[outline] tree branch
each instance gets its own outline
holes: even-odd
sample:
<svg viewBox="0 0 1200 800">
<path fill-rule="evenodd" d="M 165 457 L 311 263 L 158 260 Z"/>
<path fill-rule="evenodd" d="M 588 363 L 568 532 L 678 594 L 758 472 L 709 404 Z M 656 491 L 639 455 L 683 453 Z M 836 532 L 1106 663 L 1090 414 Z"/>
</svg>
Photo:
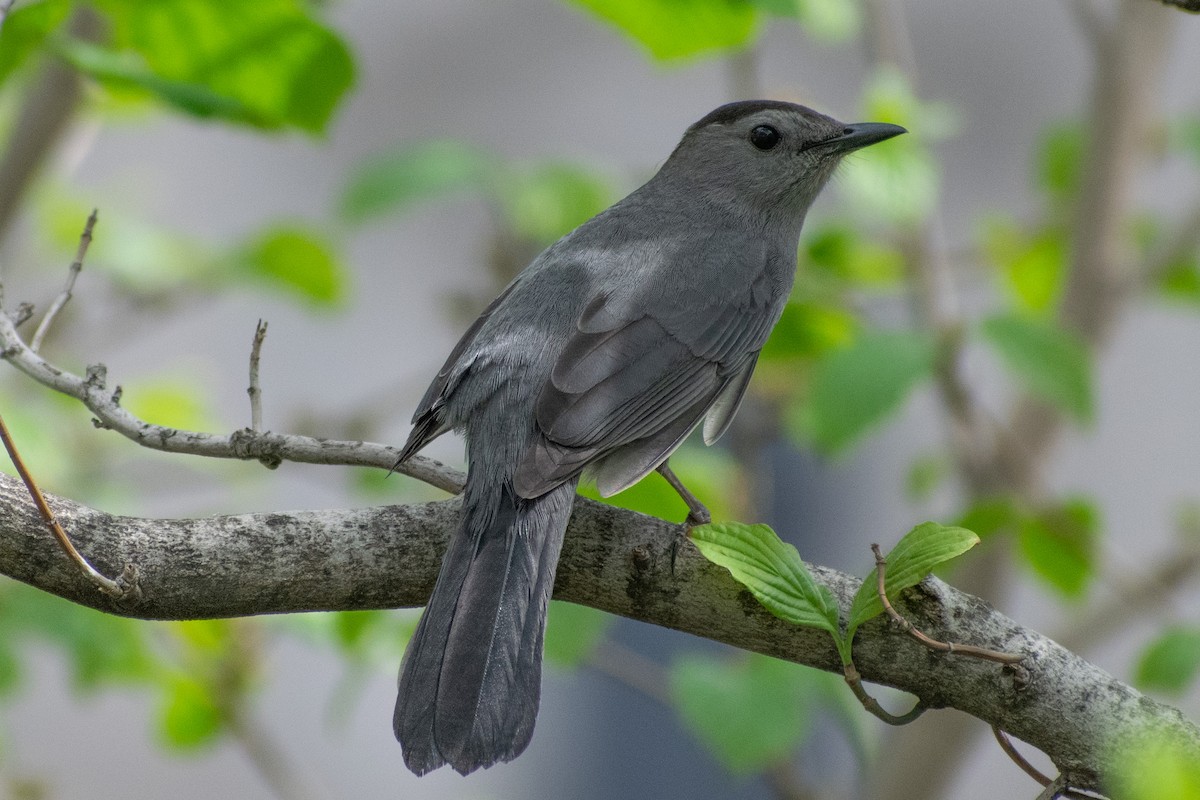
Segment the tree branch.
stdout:
<svg viewBox="0 0 1200 800">
<path fill-rule="evenodd" d="M 50 498 L 56 512 L 82 549 L 103 569 L 134 562 L 140 569 L 144 600 L 134 608 L 120 608 L 77 574 L 47 534 L 17 480 L 0 475 L 0 573 L 92 608 L 149 619 L 188 619 L 303 611 L 395 608 L 423 604 L 432 588 L 446 542 L 458 519 L 457 500 L 381 508 L 227 516 L 196 520 L 144 519 L 114 516 L 59 498 Z M 932 578 L 902 594 L 896 608 L 934 637 L 1026 654 L 1027 685 L 996 665 L 931 653 L 879 618 L 860 629 L 854 660 L 865 679 L 912 692 L 931 708 L 954 707 L 999 727 L 1048 754 L 1073 787 L 1100 789 L 1113 758 L 1109 748 L 1115 734 L 1150 729 L 1166 732 L 1200 759 L 1200 730 L 1175 710 L 1155 702 L 1044 637 L 1022 627 L 979 600 Z M 840 661 L 827 634 L 789 625 L 763 609 L 726 571 L 708 562 L 689 544 L 675 550 L 679 528 L 667 522 L 580 499 L 573 516 L 559 568 L 555 597 L 830 671 L 841 671 Z M 830 588 L 845 614 L 860 581 L 850 576 L 816 566 L 814 576 Z"/>
</svg>

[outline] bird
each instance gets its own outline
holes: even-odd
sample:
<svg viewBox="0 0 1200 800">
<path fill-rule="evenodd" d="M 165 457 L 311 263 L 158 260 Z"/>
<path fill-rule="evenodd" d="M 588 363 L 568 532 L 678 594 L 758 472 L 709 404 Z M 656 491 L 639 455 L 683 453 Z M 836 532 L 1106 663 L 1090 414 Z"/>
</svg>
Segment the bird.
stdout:
<svg viewBox="0 0 1200 800">
<path fill-rule="evenodd" d="M 419 776 L 447 764 L 462 775 L 517 758 L 531 741 L 539 706 L 545 618 L 564 534 L 581 477 L 593 480 L 601 496 L 613 495 L 658 469 L 689 503 L 688 525 L 708 521 L 707 510 L 676 480 L 666 460 L 697 426 L 710 445 L 726 431 L 745 393 L 761 349 L 787 303 L 795 276 L 800 229 L 810 206 L 845 154 L 907 132 L 888 123 L 845 124 L 804 106 L 777 100 L 748 100 L 721 105 L 691 125 L 656 174 L 638 189 L 552 244 L 516 276 L 463 334 L 419 403 L 398 466 L 446 431 L 458 430 L 466 439 L 468 468 L 459 524 L 445 553 L 433 592 L 402 660 L 393 724 L 407 767 Z"/>
</svg>

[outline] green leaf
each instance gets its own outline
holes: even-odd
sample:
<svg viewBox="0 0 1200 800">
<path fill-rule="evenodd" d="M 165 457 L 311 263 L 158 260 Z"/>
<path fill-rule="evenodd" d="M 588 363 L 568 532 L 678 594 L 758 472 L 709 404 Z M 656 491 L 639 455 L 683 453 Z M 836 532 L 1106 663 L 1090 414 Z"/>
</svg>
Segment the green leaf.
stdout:
<svg viewBox="0 0 1200 800">
<path fill-rule="evenodd" d="M 1038 148 L 1037 165 L 1037 182 L 1055 201 L 1071 197 L 1077 192 L 1081 177 L 1084 152 L 1088 137 L 1082 124 L 1076 121 L 1057 123 L 1044 132 Z"/>
<path fill-rule="evenodd" d="M 1020 551 L 1028 565 L 1051 586 L 1070 598 L 1080 598 L 1095 573 L 1098 516 L 1094 507 L 1084 499 L 1073 499 L 1021 519 L 1018 528 L 1018 540 Z"/>
<path fill-rule="evenodd" d="M 853 37 L 862 26 L 862 10 L 857 0 L 750 0 L 753 5 L 772 15 L 794 19 L 810 34 L 816 39 L 832 43 L 843 42 Z"/>
<path fill-rule="evenodd" d="M 823 629 L 839 640 L 838 609 L 829 589 L 815 582 L 801 560 L 795 547 L 782 541 L 769 526 L 763 524 L 715 523 L 694 528 L 688 534 L 703 555 L 712 562 L 729 570 L 735 579 L 744 586 L 773 614 L 794 624 Z"/>
<path fill-rule="evenodd" d="M 906 493 L 914 500 L 928 500 L 952 471 L 952 466 L 944 454 L 930 454 L 918 458 L 910 465 L 905 482 Z"/>
<path fill-rule="evenodd" d="M 1116 778 L 1105 794 L 1125 800 L 1195 800 L 1200 797 L 1200 761 L 1197 757 L 1193 744 L 1180 742 L 1180 736 L 1169 730 L 1157 731 L 1136 731 L 1104 758 L 1111 766 Z"/>
<path fill-rule="evenodd" d="M 609 206 L 613 199 L 611 190 L 601 178 L 592 172 L 574 165 L 558 163 L 547 163 L 522 171 L 517 171 L 506 179 L 503 186 L 494 186 L 496 198 L 505 210 L 510 226 L 519 237 L 543 244 L 551 243 Z"/>
<path fill-rule="evenodd" d="M 842 225 L 828 225 L 808 236 L 802 250 L 805 257 L 804 266 L 817 270 L 821 270 L 840 280 L 859 286 L 875 287 L 896 285 L 904 278 L 905 270 L 904 257 L 899 250 L 879 244 L 850 228 Z"/>
<path fill-rule="evenodd" d="M 793 431 L 809 438 L 822 450 L 833 453 L 843 451 L 898 409 L 917 383 L 931 374 L 936 357 L 936 345 L 932 336 L 923 332 L 893 332 L 875 331 L 862 336 L 848 348 L 832 352 L 815 365 L 809 402 L 789 419 Z"/>
<path fill-rule="evenodd" d="M 407 144 L 371 157 L 355 170 L 344 191 L 340 203 L 341 215 L 349 221 L 357 223 L 387 213 L 401 211 L 418 202 L 425 202 L 452 192 L 467 189 L 486 190 L 496 178 L 492 154 L 465 143 L 451 140 L 436 140 L 413 145 Z"/>
<path fill-rule="evenodd" d="M 97 4 L 110 18 L 113 42 L 107 57 L 74 43 L 67 45 L 68 57 L 103 82 L 138 87 L 189 114 L 220 117 L 266 129 L 293 127 L 312 133 L 323 132 L 335 108 L 354 81 L 354 65 L 350 52 L 340 37 L 311 16 L 306 5 L 295 0 L 259 0 L 251 4 L 232 0 L 159 0 L 149 3 L 132 0 L 98 0 Z"/>
<path fill-rule="evenodd" d="M 796 665 L 763 656 L 753 655 L 731 662 L 700 656 L 688 656 L 678 659 L 670 668 L 669 681 L 673 703 L 689 729 L 731 773 L 741 775 L 753 773 L 785 758 L 809 735 L 813 725 L 814 684 L 804 678 L 806 670 Z"/>
<path fill-rule="evenodd" d="M 987 497 L 972 504 L 957 522 L 958 526 L 974 531 L 982 538 L 1006 532 L 1015 533 L 1024 516 L 1013 499 L 1005 497 Z"/>
<path fill-rule="evenodd" d="M 1057 308 L 1066 272 L 1067 244 L 1065 230 L 1053 227 L 1030 235 L 1010 219 L 998 217 L 987 220 L 984 225 L 982 246 L 989 259 L 1002 273 L 1007 290 L 1019 308 L 1045 315 Z"/>
<path fill-rule="evenodd" d="M 583 663 L 607 633 L 614 619 L 610 614 L 572 603 L 552 601 L 550 605 L 546 630 L 544 656 L 546 661 L 564 667 L 575 667 Z"/>
<path fill-rule="evenodd" d="M 335 306 L 343 301 L 347 291 L 348 271 L 338 258 L 330 244 L 320 236 L 304 228 L 282 225 L 264 231 L 246 246 L 240 255 L 239 261 L 245 270 L 269 286 L 283 289 L 315 306 Z"/>
<path fill-rule="evenodd" d="M 710 449 L 685 444 L 672 458 L 671 467 L 680 479 L 709 509 L 715 519 L 729 519 L 737 501 L 737 468 L 728 453 L 718 449 Z M 580 485 L 579 492 L 582 496 L 607 504 L 668 520 L 682 521 L 687 516 L 687 506 L 677 492 L 659 474 L 651 474 L 625 490 L 607 498 L 601 497 L 593 484 L 585 483 Z"/>
<path fill-rule="evenodd" d="M 1166 298 L 1193 306 L 1200 305 L 1200 253 L 1193 252 L 1164 271 L 1158 281 L 1158 288 Z"/>
<path fill-rule="evenodd" d="M 849 311 L 837 305 L 814 302 L 791 301 L 785 306 L 781 316 L 760 354 L 760 363 L 820 357 L 837 348 L 847 346 L 852 342 L 858 327 L 857 318 Z"/>
<path fill-rule="evenodd" d="M 979 543 L 979 538 L 974 532 L 960 527 L 943 525 L 933 522 L 925 522 L 915 527 L 903 537 L 886 557 L 885 590 L 890 599 L 905 588 L 916 585 L 937 566 L 961 555 Z M 846 638 L 851 639 L 859 625 L 884 612 L 878 594 L 876 573 L 872 573 L 861 585 L 852 604 Z"/>
<path fill-rule="evenodd" d="M 185 372 L 174 373 L 134 379 L 126 383 L 123 404 L 136 417 L 164 426 L 195 431 L 212 430 L 220 428 L 217 418 L 206 406 L 203 400 L 203 392 L 198 389 L 196 375 Z"/>
<path fill-rule="evenodd" d="M 1091 363 L 1087 348 L 1077 336 L 1047 321 L 1016 314 L 1003 314 L 986 319 L 979 328 L 983 338 L 999 355 L 1008 368 L 1023 382 L 1028 390 L 1080 422 L 1090 421 L 1094 414 Z"/>
<path fill-rule="evenodd" d="M 753 4 L 744 0 L 569 0 L 573 4 L 579 6 L 616 27 L 623 33 L 647 49 L 654 58 L 661 60 L 679 59 L 717 51 L 743 48 L 752 41 L 756 27 L 757 15 Z"/>
<path fill-rule="evenodd" d="M 1136 670 L 1136 683 L 1143 689 L 1175 694 L 1181 694 L 1194 682 L 1200 669 L 1200 628 L 1176 626 L 1166 630 L 1143 651 Z"/>
<path fill-rule="evenodd" d="M 223 717 L 208 687 L 203 683 L 185 675 L 176 675 L 165 684 L 159 711 L 158 730 L 166 745 L 179 749 L 193 749 L 210 744 L 221 734 L 223 727 Z"/>
<path fill-rule="evenodd" d="M 0 86 L 14 72 L 42 45 L 46 38 L 67 20 L 72 5 L 70 0 L 43 0 L 39 2 L 23 2 L 9 12 L 0 31 Z"/>
</svg>

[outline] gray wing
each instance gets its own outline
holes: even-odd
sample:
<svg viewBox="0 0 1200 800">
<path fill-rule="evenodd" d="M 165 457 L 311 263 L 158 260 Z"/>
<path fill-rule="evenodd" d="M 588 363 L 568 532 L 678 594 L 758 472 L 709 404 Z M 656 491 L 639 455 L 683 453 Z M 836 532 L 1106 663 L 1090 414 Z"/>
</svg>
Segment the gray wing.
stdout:
<svg viewBox="0 0 1200 800">
<path fill-rule="evenodd" d="M 687 313 L 676 311 L 659 316 L 640 308 L 641 313 L 617 311 L 605 296 L 597 299 L 583 313 L 538 397 L 535 414 L 540 436 L 524 456 L 514 476 L 516 492 L 522 497 L 537 497 L 590 466 L 602 494 L 609 495 L 629 486 L 662 463 L 711 409 L 715 412 L 705 430 L 710 444 L 725 430 L 742 396 L 760 350 L 776 317 L 760 287 L 747 287 L 743 298 L 716 298 L 712 304 Z"/>
</svg>

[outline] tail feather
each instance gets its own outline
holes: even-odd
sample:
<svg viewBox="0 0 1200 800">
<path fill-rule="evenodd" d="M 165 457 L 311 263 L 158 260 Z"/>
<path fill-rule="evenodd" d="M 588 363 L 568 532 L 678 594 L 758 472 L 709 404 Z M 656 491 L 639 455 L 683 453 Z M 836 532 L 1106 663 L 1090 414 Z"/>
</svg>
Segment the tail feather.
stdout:
<svg viewBox="0 0 1200 800">
<path fill-rule="evenodd" d="M 545 617 L 565 528 L 573 501 L 576 481 L 571 481 L 534 500 L 519 499 L 508 484 L 492 491 L 467 491 L 461 525 L 450 546 L 432 596 L 403 661 L 394 724 L 408 767 L 420 775 L 447 763 L 463 774 L 517 757 L 529 743 L 538 710 Z"/>
</svg>

